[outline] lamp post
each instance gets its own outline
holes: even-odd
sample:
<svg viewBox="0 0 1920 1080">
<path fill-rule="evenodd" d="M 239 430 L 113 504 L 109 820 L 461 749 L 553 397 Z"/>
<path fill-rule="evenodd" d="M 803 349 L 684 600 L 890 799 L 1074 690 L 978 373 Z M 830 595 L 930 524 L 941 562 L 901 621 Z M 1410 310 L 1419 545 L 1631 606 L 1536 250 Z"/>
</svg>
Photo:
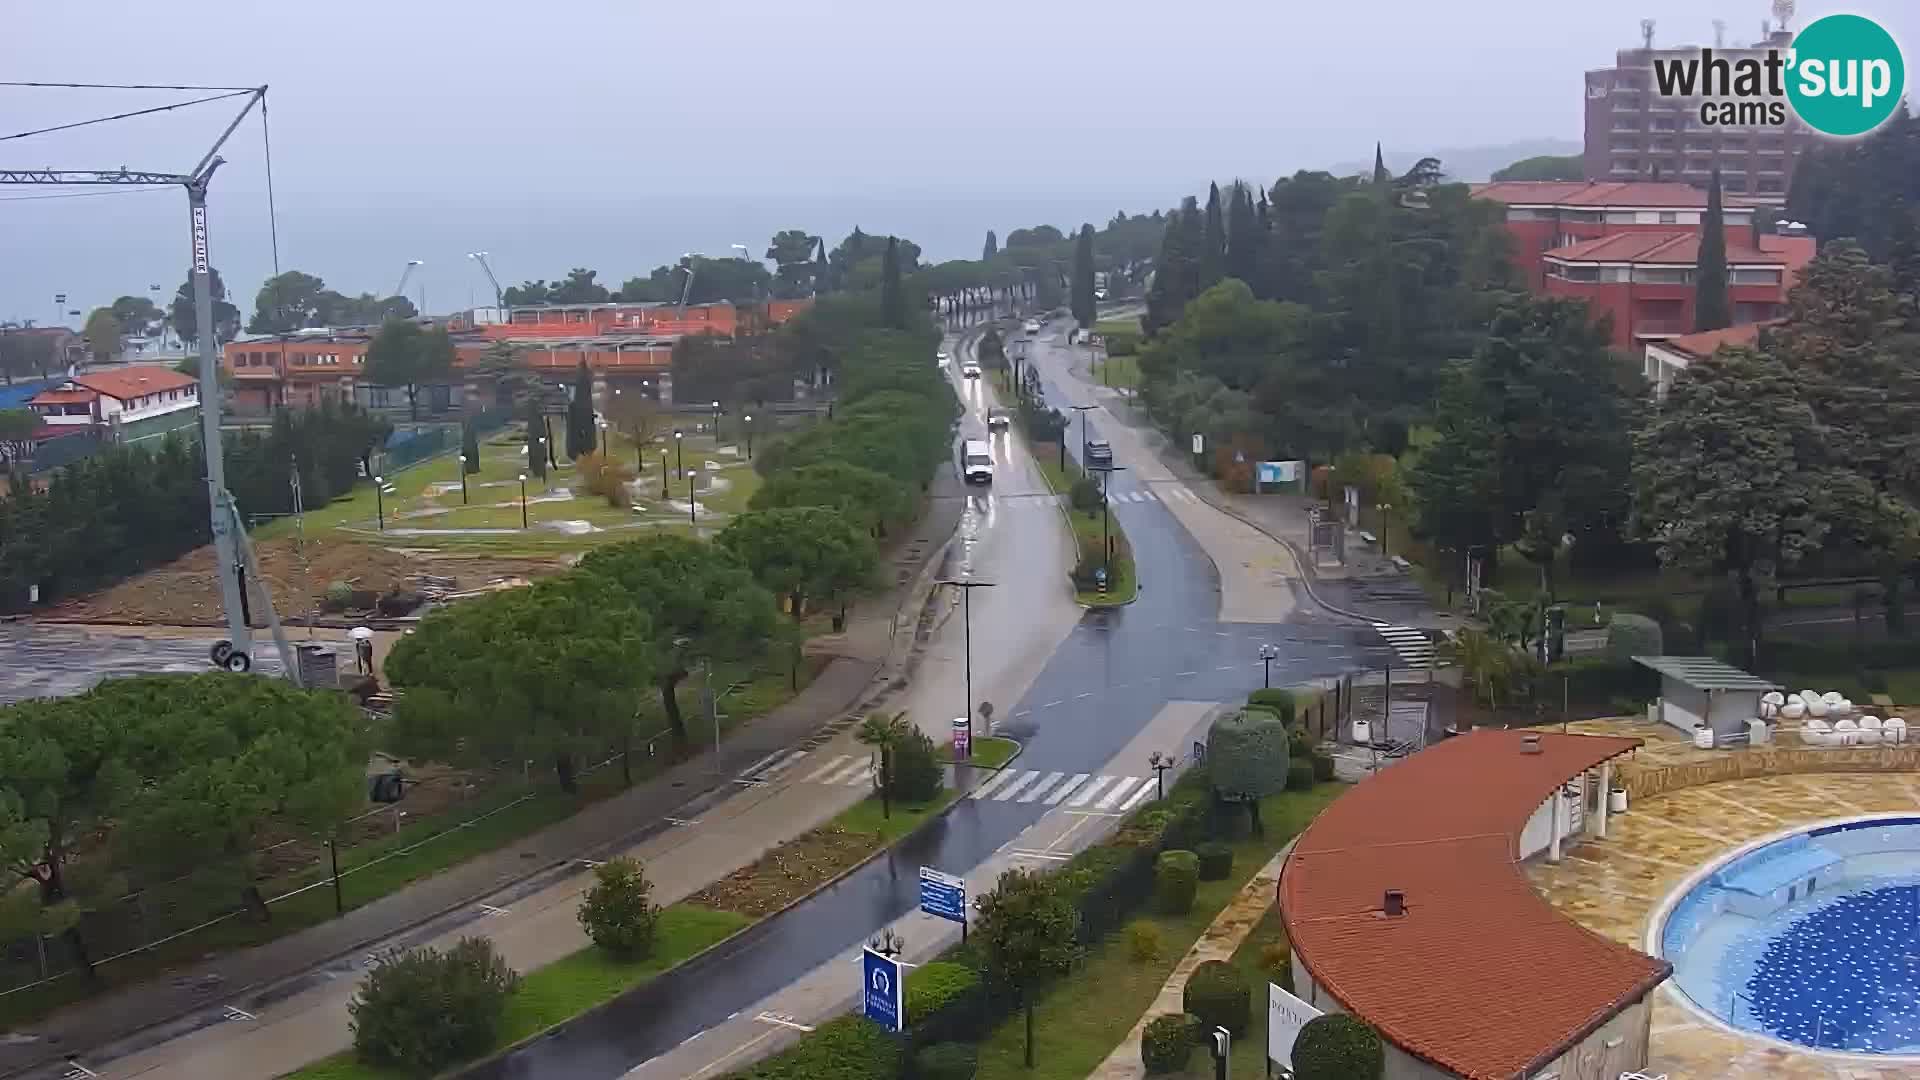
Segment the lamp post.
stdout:
<svg viewBox="0 0 1920 1080">
<path fill-rule="evenodd" d="M 1069 408 L 1079 414 L 1082 438 L 1082 452 L 1081 461 L 1084 468 L 1086 464 L 1086 413 L 1096 406 L 1090 405 L 1070 405 Z M 1064 474 L 1065 469 L 1064 436 L 1063 431 L 1060 445 L 1061 469 Z"/>
<path fill-rule="evenodd" d="M 1112 472 L 1122 471 L 1127 467 L 1108 464 L 1103 466 L 1090 467 L 1088 471 L 1102 474 L 1101 495 L 1103 534 L 1103 570 L 1106 571 L 1110 581 L 1111 546 L 1108 491 Z"/>
<path fill-rule="evenodd" d="M 994 587 L 996 583 L 980 582 L 965 578 L 955 579 L 941 579 L 935 584 L 960 588 L 963 595 L 963 609 L 965 672 L 966 713 L 969 733 L 969 742 L 973 741 L 973 702 L 971 690 L 971 645 L 970 622 L 970 597 L 972 589 L 984 587 Z"/>
<path fill-rule="evenodd" d="M 468 457 L 462 453 L 458 456 L 463 505 L 467 505 L 469 500 L 468 494 L 467 469 Z"/>
<path fill-rule="evenodd" d="M 373 479 L 376 487 L 376 501 L 378 529 L 384 532 L 384 511 L 383 496 L 388 487 L 382 476 L 375 475 Z"/>
<path fill-rule="evenodd" d="M 1272 644 L 1262 644 L 1259 649 L 1259 656 L 1263 663 L 1263 687 L 1271 689 L 1270 667 L 1271 663 L 1278 655 L 1278 648 Z"/>
<path fill-rule="evenodd" d="M 601 455 L 604 459 L 608 453 L 608 424 L 606 418 L 597 416 L 595 421 L 600 433 L 600 447 Z"/>
<path fill-rule="evenodd" d="M 711 407 L 713 411 L 713 432 L 716 449 L 720 444 L 720 427 L 721 405 L 719 401 L 716 400 L 711 402 Z"/>
<path fill-rule="evenodd" d="M 1389 548 L 1390 516 L 1392 504 L 1383 502 L 1377 505 L 1380 512 L 1380 540 L 1382 557 L 1390 555 Z"/>
<path fill-rule="evenodd" d="M 669 475 L 667 450 L 663 447 L 661 450 L 662 468 L 662 500 L 668 499 L 670 494 L 668 486 L 668 479 Z"/>
<path fill-rule="evenodd" d="M 683 447 L 684 443 L 684 432 L 676 428 L 673 434 L 675 442 L 675 466 L 676 478 L 685 478 Z"/>
<path fill-rule="evenodd" d="M 523 530 L 529 528 L 528 508 L 526 490 L 526 483 L 527 477 L 525 473 L 520 473 L 518 477 L 520 485 L 520 495 L 523 523 Z"/>
<path fill-rule="evenodd" d="M 753 418 L 751 414 L 743 414 L 743 424 L 745 432 L 746 452 L 746 459 L 751 462 L 752 456 L 752 445 L 753 431 L 752 426 Z"/>
<path fill-rule="evenodd" d="M 1156 750 L 1150 753 L 1148 761 L 1149 767 L 1155 774 L 1157 792 L 1155 797 L 1159 800 L 1164 800 L 1164 773 L 1172 768 L 1176 763 L 1173 757 Z"/>
<path fill-rule="evenodd" d="M 696 493 L 695 489 L 696 479 L 693 471 L 687 471 L 686 476 L 689 494 L 689 521 L 691 526 L 696 523 Z"/>
</svg>

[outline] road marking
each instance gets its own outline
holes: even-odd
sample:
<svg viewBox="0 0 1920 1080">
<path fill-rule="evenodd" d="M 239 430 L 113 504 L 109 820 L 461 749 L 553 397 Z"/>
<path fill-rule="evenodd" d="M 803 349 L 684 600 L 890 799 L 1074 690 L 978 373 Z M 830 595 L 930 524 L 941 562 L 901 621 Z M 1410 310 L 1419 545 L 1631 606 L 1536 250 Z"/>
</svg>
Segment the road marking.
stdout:
<svg viewBox="0 0 1920 1080">
<path fill-rule="evenodd" d="M 1150 489 L 1143 489 L 1139 494 L 1142 501 L 1152 502 L 1156 502 L 1160 501 Z"/>
<path fill-rule="evenodd" d="M 1131 791 L 1137 782 L 1143 782 L 1142 778 L 1128 777 L 1121 777 L 1117 783 L 1095 804 L 1095 809 L 1106 810 L 1111 810 L 1115 808 L 1127 792 Z"/>
<path fill-rule="evenodd" d="M 1028 785 L 1040 775 L 1037 771 L 1027 770 L 1014 782 L 996 793 L 993 797 L 996 801 L 1006 801 L 1010 799 Z"/>
<path fill-rule="evenodd" d="M 1067 804 L 1071 807 L 1077 807 L 1083 805 L 1113 781 L 1113 777 L 1102 775 L 1093 780 L 1090 784 L 1080 790 Z"/>
<path fill-rule="evenodd" d="M 1014 849 L 1009 853 L 1012 857 L 1056 861 L 1067 861 L 1072 857 L 1068 855 L 1050 852 L 1019 849 Z"/>
<path fill-rule="evenodd" d="M 255 1021 L 258 1017 L 231 1005 L 225 1007 L 224 1014 L 226 1019 L 233 1020 Z"/>
<path fill-rule="evenodd" d="M 1216 668 L 1217 671 L 1228 671 L 1236 669 L 1234 665 L 1221 665 Z"/>
<path fill-rule="evenodd" d="M 781 760 L 763 770 L 762 777 L 772 777 L 787 769 L 792 767 L 808 756 L 808 752 L 803 750 L 795 750 Z"/>
<path fill-rule="evenodd" d="M 875 771 L 873 764 L 869 762 L 853 775 L 843 781 L 842 786 L 853 787 L 859 787 L 871 784 Z"/>
<path fill-rule="evenodd" d="M 1071 777 L 1052 794 L 1046 800 L 1046 804 L 1050 806 L 1058 804 L 1089 778 L 1090 774 L 1080 773 Z"/>
<path fill-rule="evenodd" d="M 1230 637 L 1232 636 L 1229 632 L 1216 631 L 1214 636 L 1221 637 Z"/>
<path fill-rule="evenodd" d="M 1133 810 L 1136 806 L 1155 793 L 1158 787 L 1150 779 L 1141 785 L 1137 792 L 1126 801 L 1119 809 L 1123 812 Z"/>
<path fill-rule="evenodd" d="M 1047 702 L 1041 708 L 1049 708 L 1057 706 L 1064 703 L 1064 699 Z"/>
<path fill-rule="evenodd" d="M 1112 818 L 1124 817 L 1124 814 L 1099 811 L 1067 809 L 1061 812 L 1071 815 L 1087 818 L 1095 817 Z"/>
<path fill-rule="evenodd" d="M 1014 718 L 1018 718 L 1031 715 L 1032 710 L 1028 709 L 1029 710 L 1022 710 L 1013 714 Z"/>
<path fill-rule="evenodd" d="M 575 863 L 586 867 L 589 869 L 597 869 L 605 864 L 602 860 L 579 859 L 575 859 Z"/>
<path fill-rule="evenodd" d="M 671 825 L 679 827 L 688 827 L 697 824 L 700 819 L 686 819 L 675 817 L 668 817 L 664 819 Z"/>
<path fill-rule="evenodd" d="M 856 757 L 851 759 L 847 764 L 824 777 L 820 783 L 837 786 L 845 785 L 849 780 L 861 774 L 870 767 L 870 762 L 863 758 Z"/>
<path fill-rule="evenodd" d="M 1083 692 L 1075 695 L 1076 700 L 1093 697 L 1092 692 Z"/>
<path fill-rule="evenodd" d="M 806 1033 L 816 1030 L 811 1026 L 799 1023 L 791 1015 L 766 1012 L 761 1012 L 755 1019 L 759 1022 L 765 1023 Z"/>
<path fill-rule="evenodd" d="M 1198 671 L 1185 671 L 1177 673 L 1176 677 L 1184 677 L 1197 675 Z"/>
<path fill-rule="evenodd" d="M 1059 771 L 1049 772 L 1045 778 L 1020 797 L 1018 801 L 1022 803 L 1031 803 L 1037 801 L 1045 795 L 1065 774 Z"/>
<path fill-rule="evenodd" d="M 984 783 L 973 788 L 967 793 L 967 797 L 976 800 L 985 798 L 992 790 L 1012 777 L 1014 773 L 1009 770 L 1001 770 Z"/>
<path fill-rule="evenodd" d="M 482 903 L 476 906 L 484 913 L 489 916 L 503 916 L 509 914 L 508 909 L 488 904 Z"/>
<path fill-rule="evenodd" d="M 848 759 L 848 755 L 841 754 L 835 756 L 831 762 L 815 770 L 804 777 L 804 782 L 820 782 L 829 773 L 843 768 Z"/>
<path fill-rule="evenodd" d="M 689 1075 L 688 1080 L 696 1080 L 719 1068 L 722 1064 L 739 1055 L 747 1052 L 763 1041 L 774 1036 L 778 1032 L 766 1031 Z M 631 1075 L 640 1071 L 648 1063 L 644 1062 L 625 1075 Z"/>
<path fill-rule="evenodd" d="M 78 1060 L 69 1058 L 65 1064 L 70 1067 L 63 1074 L 64 1080 L 82 1080 L 82 1078 L 96 1078 L 100 1075 L 83 1066 Z"/>
</svg>

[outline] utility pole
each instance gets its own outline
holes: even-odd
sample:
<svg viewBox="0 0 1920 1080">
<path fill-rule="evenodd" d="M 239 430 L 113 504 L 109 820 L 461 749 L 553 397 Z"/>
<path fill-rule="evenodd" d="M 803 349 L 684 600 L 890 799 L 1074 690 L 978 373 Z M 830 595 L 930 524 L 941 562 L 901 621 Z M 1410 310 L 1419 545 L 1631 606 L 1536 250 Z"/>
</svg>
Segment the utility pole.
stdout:
<svg viewBox="0 0 1920 1080">
<path fill-rule="evenodd" d="M 970 595 L 974 588 L 995 587 L 995 583 L 981 582 L 966 578 L 937 580 L 936 584 L 961 588 L 963 597 L 963 616 L 965 651 L 965 674 L 966 712 L 970 742 L 974 740 L 973 719 L 973 701 L 971 687 Z"/>
</svg>

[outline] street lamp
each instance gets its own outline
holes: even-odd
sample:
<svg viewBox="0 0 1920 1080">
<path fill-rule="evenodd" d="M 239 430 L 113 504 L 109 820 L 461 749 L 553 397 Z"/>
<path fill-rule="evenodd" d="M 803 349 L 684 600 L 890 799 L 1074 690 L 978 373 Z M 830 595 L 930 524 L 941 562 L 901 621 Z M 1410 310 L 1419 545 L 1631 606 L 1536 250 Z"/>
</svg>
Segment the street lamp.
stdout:
<svg viewBox="0 0 1920 1080">
<path fill-rule="evenodd" d="M 1173 757 L 1156 750 L 1150 753 L 1148 761 L 1149 767 L 1155 774 L 1157 791 L 1156 798 L 1164 801 L 1164 773 L 1172 768 L 1177 763 Z"/>
<path fill-rule="evenodd" d="M 713 432 L 716 449 L 720 444 L 720 426 L 721 406 L 720 401 L 716 400 L 711 402 L 711 407 L 713 411 Z"/>
<path fill-rule="evenodd" d="M 468 505 L 468 489 L 466 465 L 469 461 L 463 451 L 458 457 L 462 494 L 462 505 Z"/>
<path fill-rule="evenodd" d="M 1389 556 L 1390 513 L 1393 508 L 1391 504 L 1383 502 L 1377 505 L 1380 512 L 1380 540 L 1382 557 Z"/>
<path fill-rule="evenodd" d="M 753 418 L 751 414 L 743 414 L 743 425 L 745 430 L 746 452 L 746 459 L 751 462 L 752 452 L 752 439 L 753 435 L 752 424 Z"/>
<path fill-rule="evenodd" d="M 939 585 L 958 587 L 963 591 L 963 616 L 965 651 L 965 679 L 968 729 L 970 744 L 974 738 L 973 721 L 973 702 L 971 688 L 971 645 L 970 622 L 970 597 L 972 589 L 984 587 L 994 587 L 995 583 L 980 582 L 962 578 L 960 579 L 941 579 L 935 583 Z"/>
<path fill-rule="evenodd" d="M 520 484 L 521 505 L 523 522 L 523 530 L 529 527 L 528 510 L 526 488 L 527 475 L 521 472 L 518 477 Z"/>
<path fill-rule="evenodd" d="M 1109 517 L 1108 487 L 1113 472 L 1122 471 L 1127 467 L 1110 464 L 1102 466 L 1089 466 L 1088 471 L 1102 474 L 1101 486 L 1103 535 L 1103 570 L 1107 572 L 1110 581 L 1111 543 Z"/>
<path fill-rule="evenodd" d="M 1081 459 L 1084 467 L 1086 463 L 1086 413 L 1096 407 L 1093 405 L 1069 405 L 1070 409 L 1079 413 L 1082 438 L 1082 452 Z M 1064 436 L 1060 443 L 1061 465 L 1061 471 L 1065 472 Z"/>
<path fill-rule="evenodd" d="M 1261 645 L 1259 649 L 1259 656 L 1263 663 L 1263 687 L 1271 689 L 1270 666 L 1272 661 L 1278 657 L 1279 652 L 1276 646 L 1270 643 Z"/>
<path fill-rule="evenodd" d="M 676 478 L 684 478 L 685 474 L 684 465 L 684 434 L 682 430 L 677 429 L 673 432 L 675 443 L 675 464 Z"/>
<path fill-rule="evenodd" d="M 375 475 L 373 479 L 376 486 L 376 505 L 379 531 L 384 531 L 384 514 L 383 495 L 389 493 L 393 493 L 393 489 L 381 476 Z"/>
<path fill-rule="evenodd" d="M 596 416 L 595 422 L 600 432 L 601 454 L 604 459 L 608 453 L 608 422 L 603 416 Z"/>
<path fill-rule="evenodd" d="M 668 486 L 668 482 L 669 472 L 667 459 L 668 455 L 666 450 L 663 446 L 661 450 L 662 466 L 662 500 L 668 499 L 670 494 Z"/>
</svg>

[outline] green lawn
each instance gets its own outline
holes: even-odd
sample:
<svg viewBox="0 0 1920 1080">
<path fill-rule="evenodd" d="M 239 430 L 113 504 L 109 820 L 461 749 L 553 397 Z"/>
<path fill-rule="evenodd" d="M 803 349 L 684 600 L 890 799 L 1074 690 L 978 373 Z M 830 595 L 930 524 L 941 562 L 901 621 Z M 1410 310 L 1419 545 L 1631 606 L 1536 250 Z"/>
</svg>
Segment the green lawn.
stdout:
<svg viewBox="0 0 1920 1080">
<path fill-rule="evenodd" d="M 618 996 L 745 928 L 752 921 L 742 916 L 681 903 L 662 910 L 653 956 L 630 964 L 613 960 L 593 945 L 525 975 L 520 989 L 509 1001 L 495 1045 L 496 1053 Z M 359 1064 L 349 1050 L 288 1074 L 291 1080 L 402 1080 L 405 1074 Z"/>
<path fill-rule="evenodd" d="M 1224 881 L 1201 882 L 1192 911 L 1179 917 L 1144 913 L 1138 919 L 1158 929 L 1164 944 L 1158 959 L 1144 963 L 1132 960 L 1123 935 L 1115 935 L 1090 951 L 1079 966 L 1041 998 L 1035 1010 L 1036 1066 L 1030 1070 L 1023 1066 L 1024 1027 L 1017 1012 L 980 1044 L 978 1080 L 1082 1080 L 1110 1053 L 1147 1009 L 1179 959 L 1251 876 L 1345 787 L 1326 782 L 1307 792 L 1289 792 L 1263 799 L 1262 814 L 1267 834 L 1260 839 L 1244 838 L 1232 844 L 1235 858 L 1232 874 Z M 1263 1076 L 1257 1057 L 1253 1066 L 1235 1067 L 1234 1076 Z M 1264 1009 L 1264 991 L 1255 995 L 1256 1026 Z M 1196 1049 L 1195 1063 L 1205 1055 Z"/>
<path fill-rule="evenodd" d="M 829 827 L 838 827 L 851 832 L 872 834 L 876 837 L 875 850 L 889 845 L 951 804 L 960 794 L 955 788 L 944 788 L 931 802 L 918 804 L 894 803 L 884 812 L 879 795 L 873 795 L 850 807 L 829 822 Z"/>
<path fill-rule="evenodd" d="M 1140 372 L 1137 358 L 1131 355 L 1110 356 L 1095 366 L 1092 380 L 1106 386 L 1120 388 L 1137 388 L 1140 381 Z"/>
<path fill-rule="evenodd" d="M 1115 542 L 1109 590 L 1103 594 L 1092 590 L 1076 592 L 1076 600 L 1086 606 L 1118 606 L 1131 602 L 1138 593 L 1137 572 L 1126 537 L 1117 517 L 1110 517 L 1104 527 L 1100 509 L 1085 513 L 1069 509 L 1067 515 L 1076 537 L 1076 551 L 1090 545 L 1096 551 L 1109 533 Z M 1075 481 L 1084 475 L 1079 464 L 1071 458 L 1066 458 L 1063 467 L 1057 449 L 1047 443 L 1034 448 L 1033 457 L 1050 487 L 1057 494 L 1068 492 Z M 1054 453 L 1044 452 L 1050 448 L 1055 449 Z"/>
<path fill-rule="evenodd" d="M 1020 751 L 1020 744 L 1013 740 L 995 736 L 982 736 L 972 740 L 969 758 L 963 763 L 955 762 L 950 754 L 943 760 L 948 764 L 962 764 L 981 768 L 998 769 L 1006 764 Z"/>
</svg>

